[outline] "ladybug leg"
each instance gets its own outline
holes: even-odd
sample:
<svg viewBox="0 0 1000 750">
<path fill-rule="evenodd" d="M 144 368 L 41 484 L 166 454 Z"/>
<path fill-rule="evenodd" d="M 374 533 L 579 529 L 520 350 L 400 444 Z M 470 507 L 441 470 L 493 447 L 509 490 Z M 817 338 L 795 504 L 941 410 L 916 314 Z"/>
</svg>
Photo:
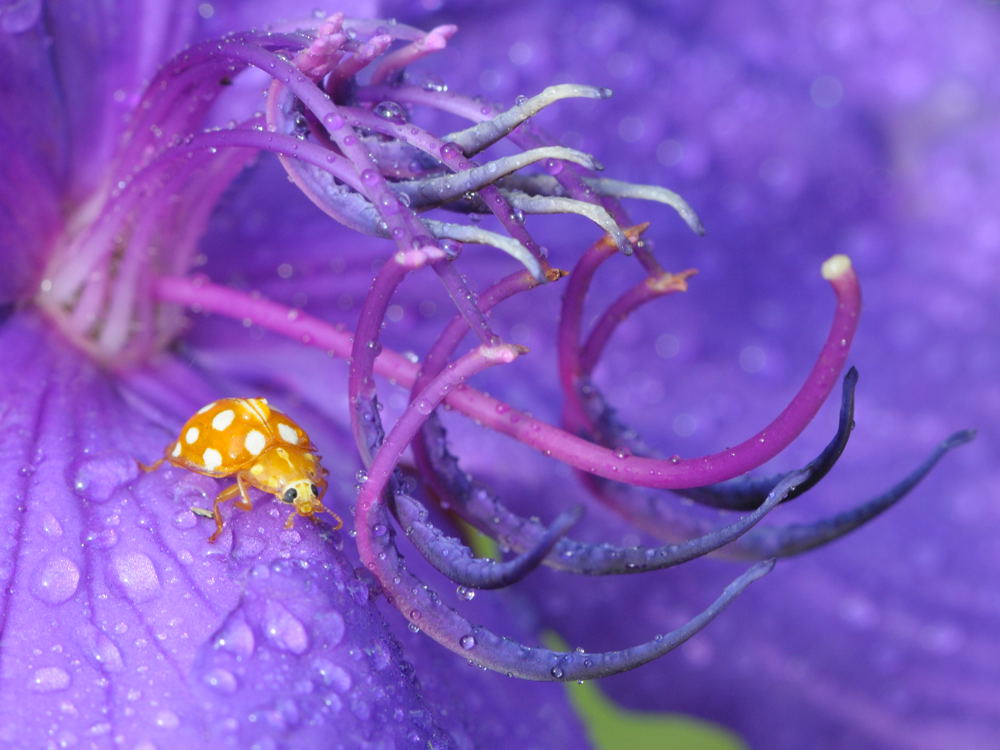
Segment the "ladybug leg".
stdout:
<svg viewBox="0 0 1000 750">
<path fill-rule="evenodd" d="M 253 506 L 248 493 L 248 488 L 242 473 L 237 475 L 237 486 L 240 497 L 234 503 L 236 507 L 242 510 L 247 511 L 251 510 Z"/>
<path fill-rule="evenodd" d="M 161 458 L 149 465 L 147 465 L 139 461 L 136 462 L 142 471 L 147 472 L 151 472 L 156 470 L 165 460 L 164 458 Z"/>
<path fill-rule="evenodd" d="M 335 531 L 340 529 L 343 525 L 343 521 L 341 517 L 326 506 L 321 505 L 320 510 L 327 513 L 335 520 L 335 524 L 331 526 L 331 530 Z"/>
<path fill-rule="evenodd" d="M 220 492 L 216 497 L 213 506 L 213 515 L 216 525 L 216 530 L 209 538 L 209 543 L 214 543 L 222 532 L 223 528 L 223 522 L 220 508 L 220 504 L 230 499 L 239 492 L 239 484 L 234 484 Z"/>
</svg>

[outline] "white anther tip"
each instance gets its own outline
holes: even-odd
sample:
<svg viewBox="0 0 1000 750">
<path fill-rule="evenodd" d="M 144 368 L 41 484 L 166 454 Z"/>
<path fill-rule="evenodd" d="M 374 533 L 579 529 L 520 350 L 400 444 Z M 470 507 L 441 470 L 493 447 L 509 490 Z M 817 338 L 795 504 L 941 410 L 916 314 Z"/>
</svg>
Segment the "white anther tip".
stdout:
<svg viewBox="0 0 1000 750">
<path fill-rule="evenodd" d="M 821 268 L 821 272 L 824 279 L 831 281 L 838 279 L 851 270 L 852 266 L 851 259 L 846 255 L 842 254 L 838 254 L 831 257 L 824 262 Z"/>
</svg>

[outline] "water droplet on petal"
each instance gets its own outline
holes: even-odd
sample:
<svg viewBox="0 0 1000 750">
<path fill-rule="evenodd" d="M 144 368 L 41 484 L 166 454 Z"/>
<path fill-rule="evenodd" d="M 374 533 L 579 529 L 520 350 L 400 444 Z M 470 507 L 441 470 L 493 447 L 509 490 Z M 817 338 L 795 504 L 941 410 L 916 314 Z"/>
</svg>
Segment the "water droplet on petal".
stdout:
<svg viewBox="0 0 1000 750">
<path fill-rule="evenodd" d="M 238 688 L 238 682 L 236 677 L 232 673 L 224 669 L 219 668 L 208 671 L 203 678 L 204 682 L 211 687 L 224 693 L 230 694 L 235 693 Z"/>
<path fill-rule="evenodd" d="M 73 561 L 63 555 L 52 555 L 47 557 L 40 563 L 32 580 L 32 591 L 39 599 L 53 604 L 57 604 L 67 601 L 76 592 L 80 578 L 80 569 Z"/>
<path fill-rule="evenodd" d="M 66 689 L 70 685 L 71 679 L 69 674 L 64 670 L 58 667 L 45 667 L 36 670 L 29 685 L 30 689 L 39 692 L 48 692 Z"/>
<path fill-rule="evenodd" d="M 314 667 L 319 675 L 324 685 L 332 687 L 340 693 L 345 693 L 352 687 L 352 679 L 349 673 L 342 668 L 326 660 L 321 659 L 314 662 Z"/>
<path fill-rule="evenodd" d="M 124 453 L 112 452 L 93 456 L 81 461 L 77 468 L 74 479 L 74 487 L 89 499 L 95 502 L 106 502 L 120 486 L 134 479 L 139 474 L 139 469 L 134 458 Z"/>
<path fill-rule="evenodd" d="M 564 670 L 560 666 L 555 666 L 550 670 L 550 674 L 556 679 L 559 680 L 563 678 L 565 674 Z"/>
<path fill-rule="evenodd" d="M 216 639 L 214 644 L 216 648 L 228 651 L 244 658 L 249 658 L 253 653 L 255 645 L 255 640 L 252 629 L 243 620 L 236 620 L 227 624 L 220 635 Z"/>
<path fill-rule="evenodd" d="M 188 529 L 194 527 L 197 523 L 197 517 L 191 510 L 185 509 L 175 513 L 172 520 L 175 527 L 182 529 Z"/>
<path fill-rule="evenodd" d="M 168 710 L 162 710 L 156 714 L 154 721 L 157 727 L 168 729 L 176 729 L 180 724 L 180 720 L 175 712 Z"/>
<path fill-rule="evenodd" d="M 63 534 L 63 530 L 61 525 L 57 518 L 49 511 L 45 511 L 42 515 L 42 528 L 44 533 L 49 536 L 55 538 L 61 537 Z"/>
<path fill-rule="evenodd" d="M 308 635 L 301 621 L 292 614 L 289 610 L 279 603 L 270 601 L 265 604 L 264 627 L 268 640 L 278 648 L 296 654 L 302 654 L 308 649 L 309 645 Z"/>
<path fill-rule="evenodd" d="M 465 650 L 469 650 L 473 649 L 476 645 L 476 641 L 475 637 L 470 634 L 461 637 L 459 642 L 461 647 Z"/>
<path fill-rule="evenodd" d="M 148 600 L 159 594 L 161 584 L 155 567 L 152 560 L 145 554 L 137 552 L 129 552 L 113 556 L 111 565 L 114 574 L 125 593 L 131 600 L 139 602 Z"/>
</svg>

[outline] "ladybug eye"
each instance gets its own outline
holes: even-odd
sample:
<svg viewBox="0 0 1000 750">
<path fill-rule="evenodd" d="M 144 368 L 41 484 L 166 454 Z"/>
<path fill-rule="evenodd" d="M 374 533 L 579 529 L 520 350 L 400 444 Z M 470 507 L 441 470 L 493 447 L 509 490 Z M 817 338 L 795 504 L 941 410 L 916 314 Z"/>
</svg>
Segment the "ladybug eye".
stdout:
<svg viewBox="0 0 1000 750">
<path fill-rule="evenodd" d="M 320 496 L 320 489 L 317 485 L 313 484 L 311 486 L 311 490 L 314 497 L 318 499 Z"/>
<path fill-rule="evenodd" d="M 288 503 L 293 503 L 298 495 L 297 491 L 293 488 L 288 488 L 290 489 L 286 490 L 282 497 L 282 501 Z"/>
</svg>

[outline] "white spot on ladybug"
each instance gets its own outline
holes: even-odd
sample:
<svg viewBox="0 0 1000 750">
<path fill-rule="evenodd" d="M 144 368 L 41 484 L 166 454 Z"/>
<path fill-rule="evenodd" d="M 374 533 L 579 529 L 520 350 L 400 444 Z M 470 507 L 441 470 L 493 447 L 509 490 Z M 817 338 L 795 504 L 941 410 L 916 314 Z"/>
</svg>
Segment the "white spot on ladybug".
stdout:
<svg viewBox="0 0 1000 750">
<path fill-rule="evenodd" d="M 215 415 L 211 423 L 214 430 L 221 431 L 226 430 L 231 425 L 235 418 L 235 412 L 231 409 L 227 409 Z"/>
<path fill-rule="evenodd" d="M 257 430 L 252 430 L 247 433 L 244 442 L 244 446 L 248 452 L 255 456 L 260 454 L 266 445 L 266 439 L 263 433 Z"/>
<path fill-rule="evenodd" d="M 172 451 L 172 456 L 176 458 L 180 456 L 181 452 L 181 446 L 180 442 L 176 442 Z"/>
<path fill-rule="evenodd" d="M 192 427 L 187 430 L 185 437 L 185 441 L 189 444 L 192 444 L 197 441 L 200 434 L 200 430 L 196 427 Z"/>
<path fill-rule="evenodd" d="M 213 448 L 207 448 L 203 454 L 203 466 L 209 470 L 213 470 L 219 467 L 222 463 L 222 457 L 219 451 Z"/>
<path fill-rule="evenodd" d="M 202 408 L 197 411 L 197 414 L 201 414 L 205 413 L 210 410 L 218 403 L 214 401 L 202 407 Z"/>
<path fill-rule="evenodd" d="M 291 427 L 284 423 L 278 423 L 278 431 L 280 436 L 284 441 L 293 445 L 297 445 L 299 441 L 298 433 Z"/>
</svg>

